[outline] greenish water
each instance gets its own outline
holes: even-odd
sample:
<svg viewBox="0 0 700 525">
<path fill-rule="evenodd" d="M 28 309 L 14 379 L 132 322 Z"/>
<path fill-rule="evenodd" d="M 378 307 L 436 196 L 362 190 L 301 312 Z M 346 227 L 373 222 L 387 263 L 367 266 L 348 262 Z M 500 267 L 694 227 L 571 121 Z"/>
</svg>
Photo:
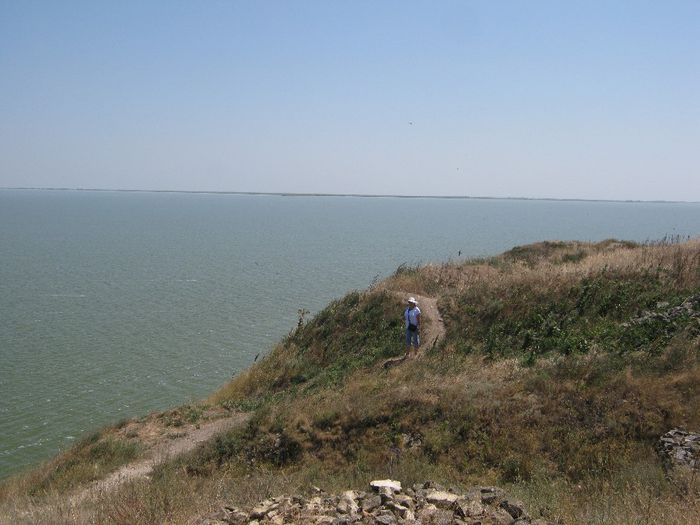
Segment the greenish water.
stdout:
<svg viewBox="0 0 700 525">
<path fill-rule="evenodd" d="M 352 288 L 366 288 L 374 278 L 387 276 L 401 264 L 444 260 L 495 254 L 517 245 L 548 239 L 600 240 L 611 237 L 642 241 L 673 235 L 700 235 L 700 204 L 318 197 L 251 196 L 239 195 L 3 190 L 0 199 L 0 477 L 49 457 L 85 432 L 108 423 L 202 398 L 250 363 L 295 325 L 299 307 L 314 312 Z"/>
</svg>

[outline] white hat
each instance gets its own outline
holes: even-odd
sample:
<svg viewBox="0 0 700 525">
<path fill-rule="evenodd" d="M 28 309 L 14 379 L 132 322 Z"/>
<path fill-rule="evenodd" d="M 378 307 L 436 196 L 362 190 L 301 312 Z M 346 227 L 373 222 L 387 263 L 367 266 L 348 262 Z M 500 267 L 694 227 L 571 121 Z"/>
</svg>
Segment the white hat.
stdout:
<svg viewBox="0 0 700 525">
<path fill-rule="evenodd" d="M 417 302 L 415 298 L 413 297 L 409 297 L 407 302 L 412 304 L 417 305 Z"/>
</svg>

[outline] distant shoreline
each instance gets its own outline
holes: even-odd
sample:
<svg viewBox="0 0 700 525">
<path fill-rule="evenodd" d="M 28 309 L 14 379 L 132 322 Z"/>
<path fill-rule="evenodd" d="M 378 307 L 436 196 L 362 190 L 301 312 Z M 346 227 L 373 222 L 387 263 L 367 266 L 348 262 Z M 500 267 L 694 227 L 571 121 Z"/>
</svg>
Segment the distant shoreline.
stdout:
<svg viewBox="0 0 700 525">
<path fill-rule="evenodd" d="M 86 188 L 51 187 L 0 187 L 0 190 L 28 191 L 65 191 L 98 192 L 141 193 L 160 193 L 193 194 L 265 196 L 300 197 L 337 197 L 370 198 L 426 199 L 463 200 L 500 200 L 533 201 L 580 202 L 644 203 L 681 204 L 699 204 L 700 201 L 654 200 L 633 200 L 568 198 L 534 197 L 504 197 L 480 196 L 420 195 L 378 194 L 343 193 L 311 193 L 277 192 L 231 191 L 183 190 L 124 189 Z"/>
</svg>

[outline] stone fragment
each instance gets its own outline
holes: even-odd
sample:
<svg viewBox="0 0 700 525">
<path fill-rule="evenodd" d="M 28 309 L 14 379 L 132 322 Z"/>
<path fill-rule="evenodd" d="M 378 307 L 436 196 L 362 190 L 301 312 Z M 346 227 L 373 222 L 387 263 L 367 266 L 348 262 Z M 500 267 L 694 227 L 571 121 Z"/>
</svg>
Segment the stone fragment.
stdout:
<svg viewBox="0 0 700 525">
<path fill-rule="evenodd" d="M 250 516 L 253 519 L 259 519 L 264 517 L 269 511 L 273 510 L 274 503 L 268 500 L 267 500 L 252 509 Z"/>
<path fill-rule="evenodd" d="M 363 498 L 366 494 L 363 492 L 352 490 L 346 490 L 348 491 L 344 491 L 341 495 L 341 498 L 346 499 L 357 500 Z"/>
<path fill-rule="evenodd" d="M 524 505 L 520 502 L 516 500 L 506 499 L 501 502 L 499 506 L 507 512 L 514 519 L 524 518 L 527 517 L 524 509 Z"/>
<path fill-rule="evenodd" d="M 453 513 L 447 510 L 438 509 L 432 517 L 430 523 L 433 525 L 453 525 L 454 520 Z"/>
<path fill-rule="evenodd" d="M 406 507 L 413 508 L 415 507 L 415 499 L 407 495 L 401 494 L 397 494 L 394 498 L 395 502 Z"/>
<path fill-rule="evenodd" d="M 504 509 L 499 507 L 494 509 L 489 513 L 491 517 L 493 525 L 513 525 L 514 521 L 513 517 Z"/>
<path fill-rule="evenodd" d="M 379 495 L 381 498 L 382 503 L 385 504 L 394 500 L 395 494 L 393 490 L 387 487 L 383 487 L 379 489 Z"/>
<path fill-rule="evenodd" d="M 239 510 L 231 512 L 228 518 L 228 523 L 231 525 L 241 525 L 245 523 L 247 524 L 249 520 L 248 514 Z"/>
<path fill-rule="evenodd" d="M 365 498 L 362 502 L 362 510 L 366 512 L 370 512 L 377 508 L 382 504 L 382 498 L 378 495 L 374 495 Z"/>
<path fill-rule="evenodd" d="M 348 514 L 352 515 L 357 513 L 359 511 L 359 507 L 354 499 L 346 498 L 341 498 L 336 507 L 336 510 L 342 514 Z"/>
<path fill-rule="evenodd" d="M 682 429 L 674 428 L 659 438 L 657 445 L 657 449 L 664 463 L 664 467 L 668 472 L 672 474 L 672 469 L 677 468 L 695 470 L 700 469 L 700 434 L 695 432 L 690 432 Z"/>
<path fill-rule="evenodd" d="M 433 490 L 429 490 L 425 497 L 428 502 L 433 504 L 440 508 L 446 509 L 451 507 L 453 503 L 459 499 L 458 495 L 443 491 Z"/>
<path fill-rule="evenodd" d="M 375 523 L 381 525 L 395 525 L 397 522 L 396 518 L 390 513 L 379 515 L 374 517 Z"/>
<path fill-rule="evenodd" d="M 422 523 L 429 523 L 433 516 L 437 513 L 438 509 L 435 505 L 431 504 L 427 504 L 420 509 L 416 513 L 418 521 Z"/>
<path fill-rule="evenodd" d="M 400 435 L 400 440 L 402 447 L 412 449 L 421 447 L 423 443 L 423 437 L 418 433 L 404 433 Z"/>
<path fill-rule="evenodd" d="M 499 498 L 503 496 L 503 491 L 496 487 L 480 487 L 479 491 L 480 491 L 481 502 L 487 505 L 489 505 L 495 501 Z"/>
<path fill-rule="evenodd" d="M 454 506 L 455 514 L 463 518 L 479 517 L 485 513 L 485 508 L 480 502 L 473 499 L 460 499 L 455 502 Z"/>
<path fill-rule="evenodd" d="M 386 480 L 375 480 L 370 482 L 370 486 L 373 490 L 378 491 L 382 488 L 387 488 L 396 493 L 402 490 L 401 482 L 388 479 Z"/>
<path fill-rule="evenodd" d="M 395 513 L 395 515 L 396 515 L 402 518 L 405 517 L 406 512 L 410 509 L 409 508 L 395 502 L 391 502 L 386 506 Z"/>
</svg>

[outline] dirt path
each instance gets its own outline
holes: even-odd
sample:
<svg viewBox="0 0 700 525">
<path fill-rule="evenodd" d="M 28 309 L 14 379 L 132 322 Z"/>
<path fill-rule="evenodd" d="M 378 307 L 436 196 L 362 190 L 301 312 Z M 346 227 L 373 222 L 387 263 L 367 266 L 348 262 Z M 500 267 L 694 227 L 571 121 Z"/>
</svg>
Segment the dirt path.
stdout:
<svg viewBox="0 0 700 525">
<path fill-rule="evenodd" d="M 433 297 L 423 296 L 414 294 L 421 312 L 422 319 L 429 321 L 421 327 L 421 344 L 417 352 L 410 355 L 405 355 L 387 360 L 383 363 L 383 367 L 386 368 L 399 364 L 408 358 L 414 358 L 419 357 L 436 346 L 444 337 L 446 332 L 444 322 L 437 306 L 437 298 Z M 406 294 L 402 292 L 392 292 L 405 298 Z"/>
<path fill-rule="evenodd" d="M 217 434 L 243 424 L 248 420 L 248 414 L 240 413 L 230 416 L 209 421 L 182 431 L 175 439 L 165 435 L 152 447 L 146 458 L 123 466 L 103 479 L 94 482 L 73 496 L 72 503 L 77 504 L 91 496 L 110 491 L 127 481 L 139 478 L 147 478 L 157 464 L 192 450 L 200 444 L 210 439 Z"/>
<path fill-rule="evenodd" d="M 438 342 L 444 337 L 446 332 L 443 320 L 437 306 L 437 298 L 417 295 L 414 296 L 418 302 L 418 306 L 421 311 L 421 316 L 425 319 L 427 318 L 430 322 L 425 325 L 421 330 L 421 339 L 420 354 L 435 347 Z"/>
</svg>

